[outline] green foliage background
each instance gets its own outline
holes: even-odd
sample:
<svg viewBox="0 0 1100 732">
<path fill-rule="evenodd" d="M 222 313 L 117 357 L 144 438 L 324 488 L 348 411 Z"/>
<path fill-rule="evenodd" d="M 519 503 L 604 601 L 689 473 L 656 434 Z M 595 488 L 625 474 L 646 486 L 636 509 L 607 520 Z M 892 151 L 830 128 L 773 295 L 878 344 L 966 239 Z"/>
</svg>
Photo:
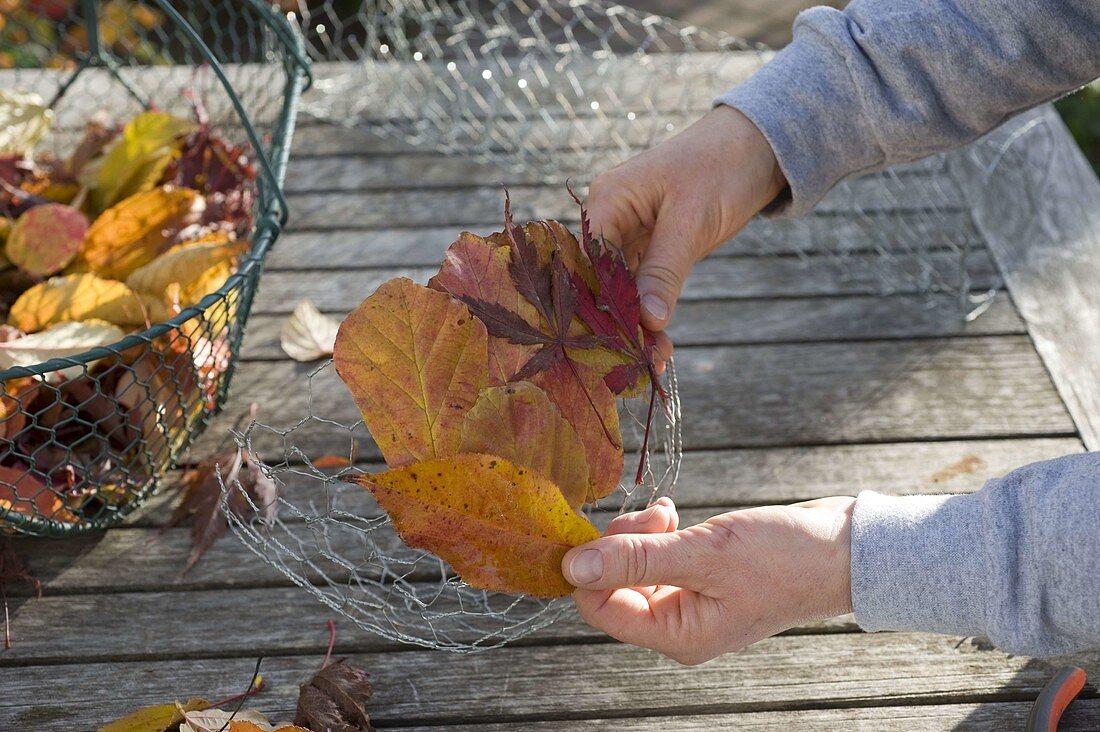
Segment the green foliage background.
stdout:
<svg viewBox="0 0 1100 732">
<path fill-rule="evenodd" d="M 1073 94 L 1058 101 L 1055 106 L 1072 134 L 1098 174 L 1100 174 L 1100 81 L 1088 85 Z"/>
</svg>

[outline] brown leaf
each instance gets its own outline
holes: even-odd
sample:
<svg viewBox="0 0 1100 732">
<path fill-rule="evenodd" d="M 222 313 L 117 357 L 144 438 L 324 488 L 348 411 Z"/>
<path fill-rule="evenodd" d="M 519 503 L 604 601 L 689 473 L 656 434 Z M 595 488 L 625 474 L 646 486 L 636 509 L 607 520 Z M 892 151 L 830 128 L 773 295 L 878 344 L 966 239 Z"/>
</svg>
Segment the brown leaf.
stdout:
<svg viewBox="0 0 1100 732">
<path fill-rule="evenodd" d="M 482 388 L 488 385 L 487 335 L 484 325 L 470 314 L 467 308 L 445 293 L 431 290 L 402 277 L 385 283 L 342 322 L 335 344 L 334 365 L 361 411 L 365 423 L 390 466 L 398 466 L 425 459 L 457 453 L 461 437 L 461 424 Z"/>
<path fill-rule="evenodd" d="M 77 209 L 58 203 L 49 203 L 30 209 L 21 215 L 10 232 L 5 247 L 5 254 L 12 263 L 34 276 L 45 276 L 57 273 L 74 259 L 82 246 L 89 225 L 87 218 Z"/>
<path fill-rule="evenodd" d="M 327 357 L 332 355 L 339 324 L 336 320 L 321 313 L 310 300 L 302 300 L 296 306 L 291 316 L 285 320 L 281 330 L 280 343 L 284 352 L 293 359 L 300 362 L 308 362 Z"/>
<path fill-rule="evenodd" d="M 11 325 L 29 333 L 66 321 L 100 320 L 124 327 L 145 324 L 145 317 L 140 301 L 130 288 L 121 282 L 102 278 L 90 273 L 54 277 L 25 291 L 11 307 L 8 318 Z"/>
<path fill-rule="evenodd" d="M 568 549 L 598 538 L 599 530 L 571 508 L 557 487 L 530 470 L 491 455 L 463 454 L 430 460 L 378 474 L 358 476 L 357 481 L 371 492 L 380 505 L 386 510 L 396 531 L 409 546 L 429 550 L 448 562 L 468 584 L 481 589 L 542 597 L 564 596 L 574 590 L 561 573 L 561 560 Z"/>
<path fill-rule="evenodd" d="M 46 519 L 66 523 L 75 523 L 79 519 L 67 509 L 58 493 L 50 488 L 28 468 L 0 466 L 0 508 L 10 510 L 32 518 Z"/>
<path fill-rule="evenodd" d="M 522 467 L 529 468 L 556 485 L 572 507 L 578 507 L 585 502 L 590 491 L 588 466 L 586 461 L 584 444 L 571 424 L 562 415 L 544 391 L 531 382 L 521 381 L 510 384 L 484 389 L 462 424 L 461 452 L 469 453 L 494 454 Z"/>
<path fill-rule="evenodd" d="M 374 691 L 367 672 L 349 665 L 342 659 L 325 666 L 308 683 L 301 686 L 294 723 L 315 731 L 333 732 L 373 732 L 366 706 Z"/>
<path fill-rule="evenodd" d="M 162 186 L 129 197 L 103 212 L 92 224 L 87 233 L 81 254 L 76 263 L 86 263 L 92 272 L 111 279 L 124 280 L 136 269 L 147 264 L 168 248 L 171 236 L 192 221 L 204 206 L 204 199 L 195 191 L 167 186 Z"/>
</svg>

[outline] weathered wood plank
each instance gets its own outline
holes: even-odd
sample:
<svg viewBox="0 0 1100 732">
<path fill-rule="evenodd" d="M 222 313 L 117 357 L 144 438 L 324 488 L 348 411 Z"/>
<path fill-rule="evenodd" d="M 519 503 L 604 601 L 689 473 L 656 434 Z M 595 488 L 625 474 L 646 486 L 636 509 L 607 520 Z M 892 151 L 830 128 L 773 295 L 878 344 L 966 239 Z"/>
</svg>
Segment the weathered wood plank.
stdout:
<svg viewBox="0 0 1100 732">
<path fill-rule="evenodd" d="M 459 226 L 476 225 L 502 218 L 503 194 L 491 181 L 476 187 L 429 190 L 420 189 L 355 192 L 300 193 L 289 196 L 293 230 L 358 227 L 446 225 Z M 878 179 L 859 178 L 829 194 L 817 207 L 818 212 L 855 212 L 959 210 L 960 196 L 950 179 L 937 179 L 935 184 L 920 176 L 903 176 L 887 187 Z M 576 216 L 576 205 L 560 185 L 538 186 L 516 185 L 510 188 L 516 218 L 520 220 L 538 218 L 571 218 Z"/>
<path fill-rule="evenodd" d="M 667 331 L 676 346 L 721 345 L 810 341 L 827 341 L 1021 334 L 1025 329 L 1004 291 L 998 293 L 991 307 L 979 318 L 968 322 L 962 317 L 957 297 L 950 295 L 922 296 L 749 299 L 745 300 L 685 301 L 679 305 L 673 322 Z M 249 319 L 242 354 L 243 359 L 279 360 L 287 357 L 280 347 L 280 331 L 288 315 L 266 313 L 268 308 L 288 305 L 265 298 L 256 304 L 254 313 Z M 332 316 L 341 319 L 346 311 L 335 311 Z"/>
<path fill-rule="evenodd" d="M 776 637 L 698 667 L 684 668 L 651 652 L 618 644 L 508 648 L 468 657 L 426 652 L 353 655 L 349 660 L 370 670 L 376 689 L 370 713 L 380 723 L 518 722 L 598 716 L 611 709 L 633 716 L 740 712 L 833 706 L 897 706 L 905 704 L 1015 700 L 1033 697 L 1051 673 L 1044 664 L 986 649 L 948 637 L 898 633 L 873 635 L 851 634 Z M 118 694 L 87 694 L 110 678 L 112 688 L 125 689 L 125 710 L 187 696 L 214 698 L 236 694 L 253 672 L 252 657 L 170 663 L 151 661 L 22 667 L 0 670 L 8 705 L 1 710 L 3 727 L 47 731 L 92 727 L 120 715 Z M 262 668 L 269 690 L 263 693 L 263 707 L 273 718 L 291 715 L 299 684 L 313 672 L 321 659 L 312 655 L 268 657 Z M 247 608 L 258 622 L 272 622 L 262 608 Z"/>
<path fill-rule="evenodd" d="M 685 456 L 675 494 L 685 525 L 701 521 L 728 508 L 769 503 L 786 503 L 824 496 L 871 490 L 890 494 L 971 492 L 987 481 L 1024 464 L 1082 451 L 1081 443 L 1073 438 L 1051 438 L 860 445 L 691 452 Z M 166 520 L 174 495 L 166 490 L 137 512 L 127 527 L 96 536 L 62 540 L 19 539 L 16 547 L 46 584 L 48 593 L 169 590 L 286 585 L 286 579 L 265 563 L 260 561 L 231 537 L 215 544 L 188 575 L 179 576 L 190 545 L 185 527 L 161 532 L 156 528 Z M 305 507 L 311 499 L 325 502 L 315 479 L 287 479 L 281 492 L 291 503 Z M 340 497 L 341 508 L 366 516 L 377 510 L 366 492 L 349 487 Z"/>
<path fill-rule="evenodd" d="M 677 354 L 685 449 L 933 439 L 1071 435 L 1075 430 L 1028 338 L 1017 336 L 993 336 L 974 339 L 942 339 L 680 348 Z M 353 402 L 331 367 L 308 379 L 316 365 L 281 362 L 242 362 L 234 379 L 232 401 L 198 441 L 194 454 L 205 455 L 227 443 L 227 431 L 254 401 L 258 403 L 263 422 L 284 430 L 312 416 L 351 425 L 360 419 Z M 353 436 L 361 441 L 360 457 L 373 460 L 378 453 L 362 428 L 353 433 L 318 420 L 308 420 L 287 440 L 310 455 L 347 454 Z M 253 435 L 258 450 L 283 452 L 283 437 L 261 429 Z M 636 444 L 628 433 L 627 445 Z"/>
<path fill-rule="evenodd" d="M 946 211 L 934 217 L 926 213 L 885 212 L 855 217 L 819 214 L 796 220 L 771 220 L 756 218 L 739 234 L 712 253 L 709 257 L 770 254 L 803 254 L 834 253 L 839 256 L 872 252 L 885 252 L 888 256 L 941 249 L 978 248 L 983 245 L 966 212 Z M 267 267 L 274 270 L 331 269 L 371 266 L 438 266 L 444 251 L 461 230 L 455 227 L 429 227 L 356 229 L 338 228 L 304 231 L 287 231 L 280 236 L 268 258 Z M 483 235 L 503 229 L 498 215 L 497 219 L 462 227 Z M 562 220 L 577 229 L 577 222 L 570 217 Z"/>
<path fill-rule="evenodd" d="M 321 191 L 359 191 L 380 189 L 413 188 L 431 189 L 440 187 L 501 184 L 524 185 L 566 184 L 570 170 L 587 169 L 593 173 L 612 167 L 621 161 L 622 155 L 619 150 L 564 151 L 560 154 L 561 170 L 554 172 L 539 171 L 528 168 L 520 169 L 476 158 L 435 154 L 364 155 L 349 148 L 345 154 L 303 157 L 289 164 L 285 187 L 288 193 L 303 193 Z M 892 169 L 888 172 L 869 175 L 865 179 L 877 181 L 879 185 L 895 185 L 901 176 L 942 174 L 945 165 L 942 157 L 933 157 L 926 160 Z M 342 138 L 342 128 L 329 128 L 328 134 Z M 584 120 L 571 120 L 573 125 Z"/>
<path fill-rule="evenodd" d="M 326 621 L 335 616 L 332 610 L 296 586 L 287 587 L 175 592 L 140 592 L 12 598 L 11 626 L 14 646 L 0 655 L 0 668 L 35 664 L 197 658 L 213 656 L 251 656 L 259 649 L 270 655 L 324 655 L 327 643 Z M 560 619 L 522 639 L 521 645 L 544 645 L 613 642 L 605 634 L 585 624 L 570 604 Z M 410 648 L 360 628 L 342 617 L 337 617 L 337 644 L 334 651 L 338 655 Z M 851 614 L 794 629 L 786 634 L 838 633 L 859 631 Z M 113 628 L 110 633 L 87 634 L 79 644 L 57 629 L 79 616 L 83 627 Z M 160 615 L 171 608 L 176 623 L 187 628 L 187 633 L 167 634 L 159 624 L 139 621 Z M 297 632 L 289 632 L 283 623 L 258 621 L 257 612 L 268 618 L 292 620 Z M 455 636 L 473 642 L 482 636 L 471 629 Z M 458 609 L 457 604 L 436 603 L 434 610 Z M 132 619 L 136 622 L 118 623 L 118 618 Z"/>
<path fill-rule="evenodd" d="M 1100 449 L 1100 212 L 1095 205 L 1100 196 L 1100 182 L 1054 110 L 1049 106 L 1019 118 L 959 156 L 958 174 L 967 184 L 967 195 L 973 204 L 975 221 L 986 237 L 1037 348 L 1089 449 Z"/>
<path fill-rule="evenodd" d="M 834 732 L 839 729 L 855 732 L 941 732 L 948 729 L 963 732 L 996 732 L 1024 729 L 1031 706 L 1031 702 L 996 702 L 994 703 L 873 707 L 683 716 L 632 718 L 612 718 L 539 722 L 526 722 L 522 728 L 528 732 L 588 732 L 593 729 L 612 729 L 616 732 L 650 732 L 657 729 L 667 732 L 712 732 L 716 730 L 758 730 L 770 732 L 779 729 L 793 729 L 802 732 Z M 1062 718 L 1058 728 L 1062 731 L 1090 732 L 1100 726 L 1100 700 L 1084 699 L 1075 702 Z M 516 728 L 512 723 L 494 724 L 448 725 L 455 732 L 511 732 Z M 395 727 L 393 732 L 437 732 L 438 727 Z"/>
<path fill-rule="evenodd" d="M 874 255 L 854 255 L 845 259 L 782 257 L 723 257 L 703 260 L 692 270 L 681 295 L 682 300 L 792 297 L 881 294 L 885 290 L 906 293 L 918 292 L 927 266 L 932 264 L 950 286 L 960 286 L 963 274 L 956 254 L 948 252 L 938 252 L 922 256 L 897 256 L 889 268 Z M 423 284 L 440 269 L 438 263 L 433 266 L 369 269 L 268 271 L 261 280 L 255 306 L 258 313 L 291 312 L 299 299 L 310 299 L 323 311 L 348 312 L 386 281 L 395 277 L 407 277 Z M 998 279 L 987 254 L 978 250 L 968 259 L 967 276 L 974 289 L 988 289 L 997 287 Z"/>
</svg>

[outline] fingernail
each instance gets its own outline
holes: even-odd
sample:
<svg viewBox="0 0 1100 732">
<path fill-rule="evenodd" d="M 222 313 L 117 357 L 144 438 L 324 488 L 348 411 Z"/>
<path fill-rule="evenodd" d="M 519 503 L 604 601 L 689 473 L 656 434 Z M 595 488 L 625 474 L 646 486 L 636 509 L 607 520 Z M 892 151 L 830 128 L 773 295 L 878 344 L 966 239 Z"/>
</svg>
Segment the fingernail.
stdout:
<svg viewBox="0 0 1100 732">
<path fill-rule="evenodd" d="M 657 295 L 652 293 L 648 293 L 642 296 L 641 301 L 643 308 L 654 318 L 658 320 L 663 320 L 667 318 L 669 312 L 667 304 Z"/>
<path fill-rule="evenodd" d="M 580 584 L 586 584 L 597 581 L 602 577 L 603 569 L 603 561 L 600 551 L 592 549 L 582 551 L 573 557 L 570 563 L 570 573 L 575 583 Z"/>
</svg>

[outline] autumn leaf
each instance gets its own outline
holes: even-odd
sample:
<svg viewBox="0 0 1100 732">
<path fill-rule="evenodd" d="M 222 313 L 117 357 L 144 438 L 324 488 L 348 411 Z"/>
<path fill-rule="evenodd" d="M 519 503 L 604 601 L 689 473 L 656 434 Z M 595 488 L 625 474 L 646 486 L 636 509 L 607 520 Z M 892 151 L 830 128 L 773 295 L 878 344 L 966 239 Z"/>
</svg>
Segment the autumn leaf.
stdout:
<svg viewBox="0 0 1100 732">
<path fill-rule="evenodd" d="M 209 294 L 217 290 L 235 271 L 238 257 L 248 249 L 248 242 L 233 242 L 225 233 L 215 233 L 197 240 L 178 244 L 132 272 L 125 282 L 142 300 L 152 320 L 159 321 L 171 318 L 181 310 L 196 304 Z"/>
<path fill-rule="evenodd" d="M 326 665 L 314 675 L 310 682 L 300 687 L 295 723 L 308 729 L 329 732 L 373 732 L 366 706 L 374 691 L 367 673 L 350 665 L 341 659 Z"/>
<path fill-rule="evenodd" d="M 78 521 L 77 517 L 65 507 L 61 497 L 27 468 L 0 466 L 0 509 L 6 509 L 33 518 L 47 519 L 67 523 L 74 523 Z"/>
<path fill-rule="evenodd" d="M 574 366 L 560 361 L 546 371 L 532 377 L 533 382 L 545 392 L 561 414 L 569 421 L 584 444 L 586 461 L 589 473 L 588 501 L 604 497 L 616 490 L 623 473 L 624 459 L 617 401 L 599 372 L 582 364 Z"/>
<path fill-rule="evenodd" d="M 147 111 L 131 119 L 125 126 L 120 137 L 113 142 L 93 170 L 94 175 L 85 175 L 82 181 L 92 189 L 90 202 L 93 212 L 103 211 L 134 195 L 154 188 L 163 176 L 169 164 L 178 153 L 184 139 L 197 126 L 192 122 L 160 111 Z"/>
<path fill-rule="evenodd" d="M 133 195 L 103 212 L 92 224 L 87 233 L 79 262 L 84 261 L 93 272 L 107 278 L 124 280 L 136 269 L 151 262 L 169 246 L 169 236 L 191 222 L 204 206 L 203 198 L 195 191 L 167 186 L 162 186 Z"/>
<path fill-rule="evenodd" d="M 49 203 L 29 210 L 22 214 L 13 227 L 5 244 L 5 254 L 13 264 L 36 276 L 51 275 L 63 269 L 77 254 L 81 248 L 88 225 L 87 218 L 79 211 L 69 206 L 56 203 Z"/>
<path fill-rule="evenodd" d="M 263 732 L 270 732 L 274 729 L 265 715 L 255 710 L 244 710 L 232 712 L 214 708 L 189 711 L 184 712 L 178 732 L 221 732 L 231 730 L 238 732 L 252 732 L 256 730 Z"/>
<path fill-rule="evenodd" d="M 460 452 L 490 454 L 501 457 L 519 466 L 528 468 L 555 484 L 572 507 L 578 507 L 585 502 L 590 491 L 588 466 L 586 460 L 584 442 L 543 390 L 530 382 L 521 381 L 484 389 L 463 422 Z"/>
<path fill-rule="evenodd" d="M 53 325 L 41 331 L 13 340 L 0 343 L 0 370 L 16 366 L 31 366 L 53 358 L 74 356 L 98 346 L 107 346 L 120 340 L 126 333 L 113 324 L 97 320 L 87 320 L 82 322 L 64 322 Z M 80 366 L 73 366 L 60 371 L 68 376 L 80 375 L 84 368 Z"/>
<path fill-rule="evenodd" d="M 0 154 L 31 154 L 38 142 L 47 134 L 54 120 L 54 112 L 48 108 L 40 95 L 34 93 L 9 89 L 0 89 Z"/>
<path fill-rule="evenodd" d="M 183 713 L 208 708 L 210 703 L 202 699 L 194 698 L 183 704 L 175 703 L 154 705 L 137 710 L 99 728 L 97 732 L 165 732 L 176 727 L 184 718 Z"/>
<path fill-rule="evenodd" d="M 54 277 L 28 289 L 13 303 L 8 316 L 9 324 L 27 332 L 33 332 L 64 321 L 101 320 L 123 326 L 137 326 L 145 323 L 145 315 L 140 301 L 133 291 L 122 282 L 102 278 L 90 273 Z"/>
<path fill-rule="evenodd" d="M 32 376 L 27 376 L 6 380 L 0 393 L 0 440 L 11 440 L 23 429 L 27 422 L 28 407 L 37 391 L 40 383 L 38 379 Z M 0 326 L 1 330 L 10 326 Z M 5 341 L 0 340 L 0 346 Z"/>
<path fill-rule="evenodd" d="M 280 343 L 284 352 L 293 359 L 300 362 L 308 362 L 331 356 L 340 324 L 334 319 L 321 313 L 310 300 L 302 300 L 296 306 L 292 314 L 283 324 L 280 336 Z"/>
<path fill-rule="evenodd" d="M 465 454 L 431 460 L 377 474 L 359 476 L 356 481 L 372 492 L 407 545 L 433 552 L 449 563 L 468 584 L 481 589 L 542 597 L 562 597 L 574 590 L 561 573 L 560 563 L 568 549 L 598 538 L 599 531 L 583 517 L 575 513 L 557 487 L 530 470 L 491 455 Z"/>
<path fill-rule="evenodd" d="M 342 322 L 335 342 L 334 363 L 340 378 L 344 381 L 388 464 L 395 467 L 426 459 L 454 454 L 460 445 L 462 421 L 483 388 L 488 385 L 487 337 L 485 326 L 463 305 L 447 295 L 400 277 L 382 285 Z"/>
</svg>

